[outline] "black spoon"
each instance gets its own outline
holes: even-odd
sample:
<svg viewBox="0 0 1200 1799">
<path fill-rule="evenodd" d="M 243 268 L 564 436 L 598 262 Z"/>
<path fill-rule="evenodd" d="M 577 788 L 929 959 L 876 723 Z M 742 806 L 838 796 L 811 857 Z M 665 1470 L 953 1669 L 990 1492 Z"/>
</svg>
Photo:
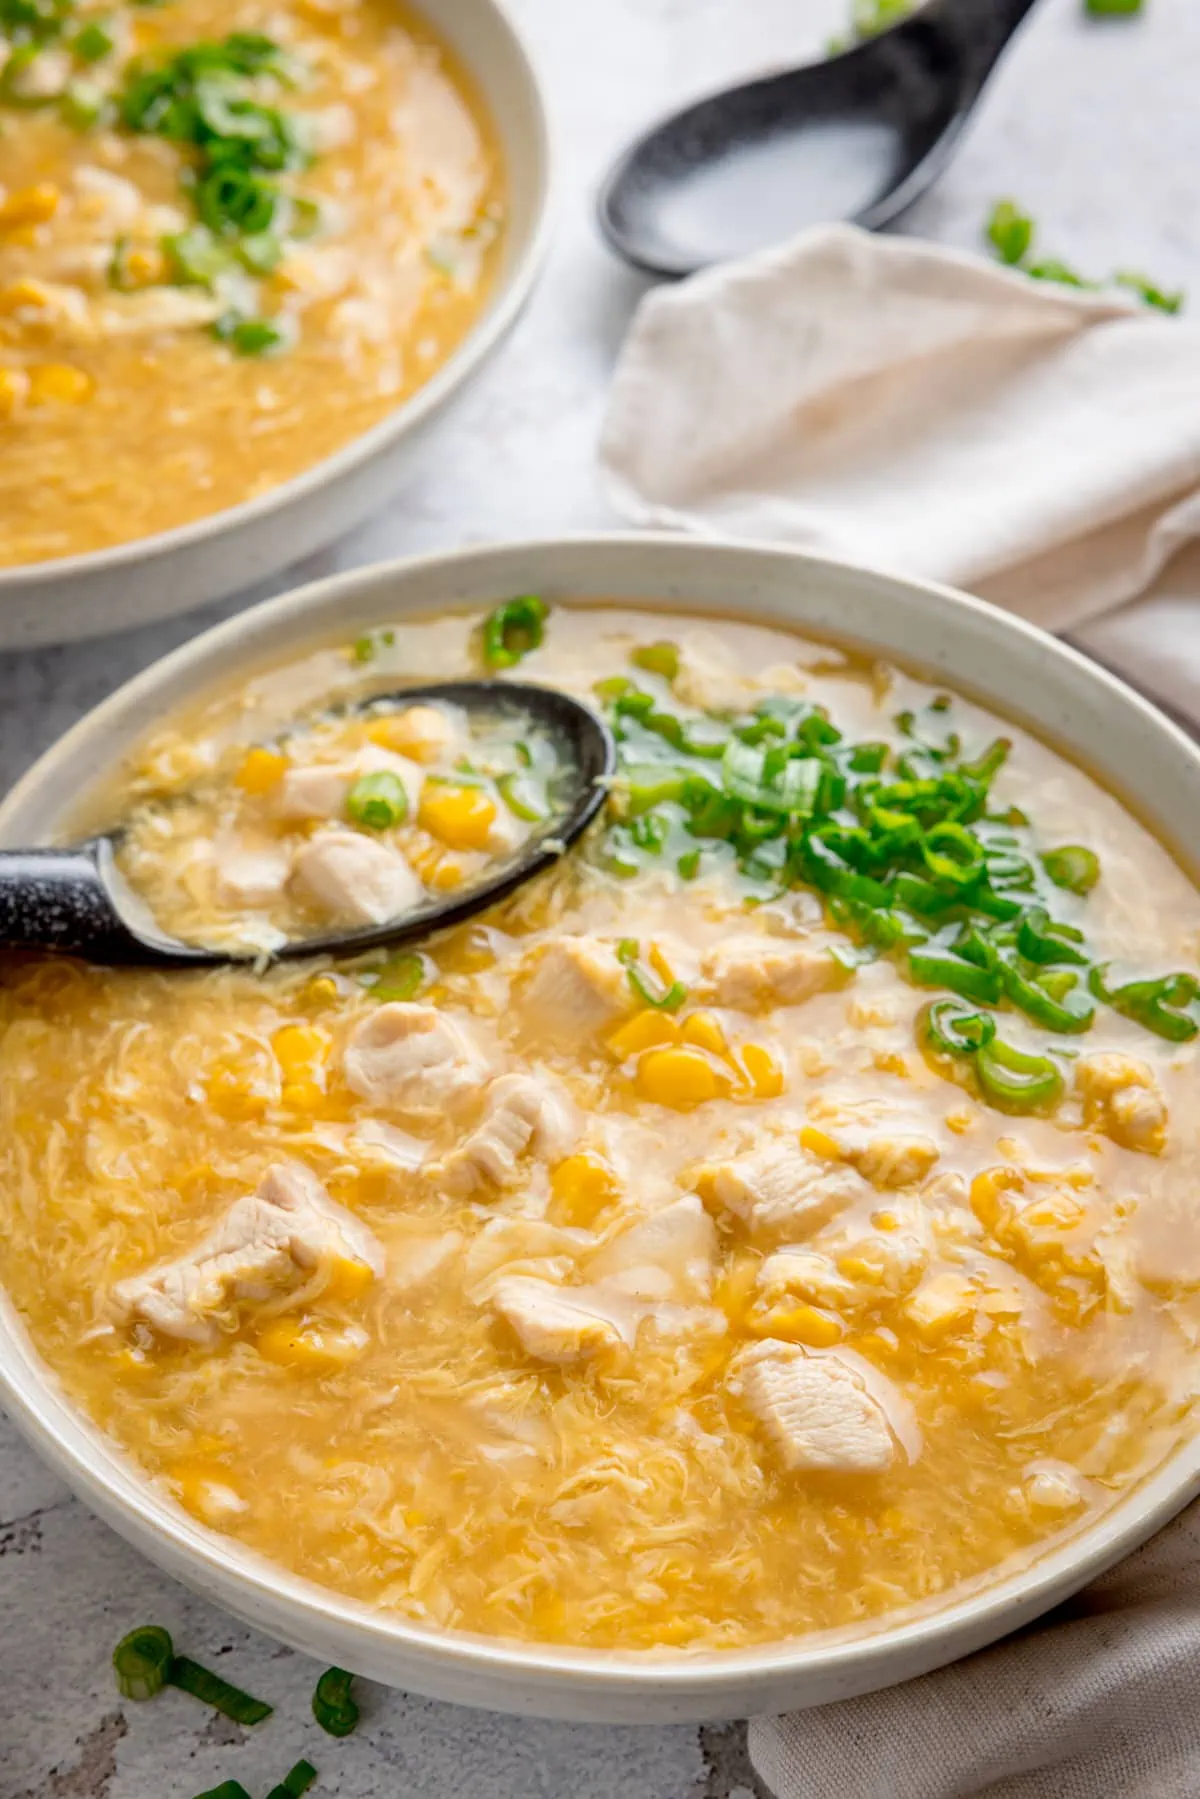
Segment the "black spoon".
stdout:
<svg viewBox="0 0 1200 1799">
<path fill-rule="evenodd" d="M 563 775 L 550 818 L 527 840 L 518 857 L 455 898 L 428 902 L 381 925 L 289 941 L 271 956 L 351 955 L 380 945 L 403 943 L 472 916 L 555 863 L 565 846 L 577 840 L 606 800 L 606 780 L 616 767 L 615 745 L 606 724 L 586 706 L 562 692 L 525 683 L 480 680 L 426 684 L 364 699 L 359 705 L 373 711 L 390 703 L 442 702 L 491 717 L 513 712 L 546 732 L 554 741 Z M 158 930 L 122 877 L 115 861 L 119 829 L 70 847 L 0 851 L 0 948 L 24 947 L 58 951 L 102 964 L 197 967 L 263 960 L 259 953 L 241 955 L 186 944 Z"/>
<path fill-rule="evenodd" d="M 704 98 L 654 126 L 623 152 L 604 182 L 598 201 L 600 226 L 613 248 L 633 265 L 654 275 L 674 277 L 776 244 L 809 225 L 844 218 L 872 230 L 889 223 L 914 202 L 942 172 L 994 65 L 1036 0 L 927 0 L 910 19 L 827 60 L 753 81 Z"/>
</svg>

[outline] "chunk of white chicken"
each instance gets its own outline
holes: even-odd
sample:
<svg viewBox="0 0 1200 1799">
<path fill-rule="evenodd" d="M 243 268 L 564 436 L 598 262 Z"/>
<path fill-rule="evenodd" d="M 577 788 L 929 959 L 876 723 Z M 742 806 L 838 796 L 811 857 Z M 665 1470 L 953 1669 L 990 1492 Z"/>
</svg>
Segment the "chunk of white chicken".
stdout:
<svg viewBox="0 0 1200 1799">
<path fill-rule="evenodd" d="M 829 1257 L 818 1252 L 801 1248 L 785 1247 L 766 1257 L 758 1269 L 757 1290 L 767 1300 L 793 1295 L 816 1305 L 836 1309 L 854 1300 L 857 1292 L 854 1283 L 842 1275 Z"/>
<path fill-rule="evenodd" d="M 409 1237 L 393 1249 L 389 1259 L 389 1290 L 403 1296 L 411 1295 L 431 1284 L 463 1250 L 465 1240 L 461 1232 L 451 1229 L 438 1235 Z"/>
<path fill-rule="evenodd" d="M 300 1165 L 278 1165 L 268 1169 L 255 1194 L 238 1199 L 219 1222 L 190 1252 L 147 1272 L 119 1282 L 113 1289 L 114 1308 L 122 1320 L 140 1320 L 163 1335 L 200 1344 L 214 1344 L 239 1302 L 265 1300 L 302 1286 L 323 1263 L 333 1272 L 339 1262 L 356 1265 L 366 1278 L 377 1277 L 383 1270 L 383 1253 L 374 1235 L 351 1212 L 333 1202 L 316 1176 Z"/>
<path fill-rule="evenodd" d="M 856 1201 L 863 1199 L 870 1192 L 860 1176 L 846 1164 L 818 1161 L 791 1143 L 780 1142 L 701 1170 L 700 1178 L 705 1191 L 716 1204 L 744 1221 L 754 1236 L 803 1241 Z"/>
<path fill-rule="evenodd" d="M 498 1314 L 507 1322 L 528 1354 L 541 1361 L 563 1364 L 585 1358 L 621 1341 L 621 1334 L 612 1320 L 594 1308 L 596 1303 L 588 1290 L 556 1287 L 549 1282 L 526 1276 L 508 1276 L 497 1281 L 491 1291 L 491 1303 Z"/>
<path fill-rule="evenodd" d="M 353 1091 L 373 1104 L 420 1110 L 452 1108 L 465 1094 L 478 1088 L 486 1076 L 486 1062 L 466 1027 L 434 1007 L 422 1003 L 394 1002 L 382 1005 L 352 1030 L 342 1055 L 343 1075 Z"/>
<path fill-rule="evenodd" d="M 559 1043 L 579 1042 L 615 1024 L 635 1006 L 634 993 L 613 945 L 587 935 L 561 937 L 533 953 L 531 977 L 523 991 L 523 1010 L 539 1034 Z"/>
<path fill-rule="evenodd" d="M 925 1179 L 938 1161 L 940 1152 L 936 1143 L 928 1137 L 920 1134 L 879 1135 L 872 1138 L 865 1148 L 853 1155 L 854 1166 L 875 1187 L 892 1190 L 912 1185 Z"/>
<path fill-rule="evenodd" d="M 690 1193 L 627 1225 L 590 1260 L 589 1274 L 603 1280 L 610 1287 L 641 1299 L 685 1304 L 711 1298 L 717 1247 L 716 1229 L 698 1196 Z"/>
<path fill-rule="evenodd" d="M 275 904 L 282 896 L 292 872 L 292 857 L 282 845 L 269 844 L 257 846 L 235 838 L 219 839 L 214 845 L 214 892 L 218 903 L 227 908 L 259 908 Z"/>
<path fill-rule="evenodd" d="M 745 935 L 732 938 L 706 953 L 702 965 L 702 994 L 717 1005 L 749 1011 L 771 1007 L 801 1004 L 813 995 L 844 983 L 847 972 L 829 951 L 803 942 L 761 935 Z"/>
<path fill-rule="evenodd" d="M 549 1077 L 516 1073 L 502 1076 L 489 1084 L 480 1123 L 429 1172 L 452 1192 L 465 1195 L 490 1184 L 501 1189 L 515 1181 L 522 1158 L 533 1154 L 552 1164 L 568 1154 L 580 1134 L 580 1121 L 574 1106 L 560 1085 Z"/>
<path fill-rule="evenodd" d="M 386 773 L 394 774 L 404 788 L 410 816 L 415 815 L 424 781 L 423 772 L 416 762 L 373 744 L 368 744 L 353 757 L 341 761 L 292 766 L 285 772 L 274 793 L 272 812 L 283 821 L 300 822 L 315 819 L 342 819 L 345 815 L 346 800 L 355 783 L 366 775 Z"/>
<path fill-rule="evenodd" d="M 877 1473 L 890 1467 L 896 1447 L 885 1410 L 854 1369 L 831 1355 L 813 1355 L 797 1345 L 768 1338 L 735 1357 L 730 1369 L 730 1387 L 760 1424 L 786 1471 L 824 1471 L 849 1474 Z"/>
<path fill-rule="evenodd" d="M 1092 1128 L 1103 1132 L 1123 1147 L 1149 1154 L 1160 1154 L 1165 1146 L 1168 1115 L 1166 1103 L 1147 1064 L 1119 1053 L 1111 1052 L 1083 1058 L 1076 1068 L 1076 1087 L 1083 1103 L 1085 1121 Z"/>
<path fill-rule="evenodd" d="M 424 896 L 423 885 L 405 857 L 389 845 L 350 830 L 322 830 L 298 850 L 294 858 L 293 879 L 305 896 L 338 920 L 354 927 L 381 924 L 414 908 Z"/>
</svg>

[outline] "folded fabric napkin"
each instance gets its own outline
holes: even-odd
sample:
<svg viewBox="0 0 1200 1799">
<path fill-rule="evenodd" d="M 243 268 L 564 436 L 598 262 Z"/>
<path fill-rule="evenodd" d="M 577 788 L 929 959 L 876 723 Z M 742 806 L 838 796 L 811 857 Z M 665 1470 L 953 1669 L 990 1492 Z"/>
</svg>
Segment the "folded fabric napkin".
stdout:
<svg viewBox="0 0 1200 1799">
<path fill-rule="evenodd" d="M 1200 328 L 1108 297 L 1058 288 L 936 246 L 829 226 L 785 247 L 653 292 L 641 303 L 618 362 L 600 451 L 605 486 L 617 509 L 639 523 L 787 543 L 964 586 L 1074 641 L 1194 721 L 1200 722 L 1200 576 L 1200 527 Z M 1200 1795 L 1200 1504 L 1141 1552 L 1034 1628 L 948 1669 L 879 1694 L 750 1725 L 752 1760 L 779 1799 L 1192 1799 Z"/>
<path fill-rule="evenodd" d="M 638 523 L 725 536 L 779 541 L 963 586 L 1087 647 L 1178 707 L 1200 718 L 1200 649 L 1183 641 L 1200 611 L 1200 551 L 1180 579 L 1172 568 L 1152 606 L 1089 626 L 1148 590 L 1181 548 L 1200 536 L 1200 327 L 1117 298 L 1037 282 L 979 258 L 925 243 L 829 225 L 805 234 L 787 246 L 652 292 L 637 311 L 616 368 L 601 444 L 602 477 L 615 508 Z"/>
</svg>

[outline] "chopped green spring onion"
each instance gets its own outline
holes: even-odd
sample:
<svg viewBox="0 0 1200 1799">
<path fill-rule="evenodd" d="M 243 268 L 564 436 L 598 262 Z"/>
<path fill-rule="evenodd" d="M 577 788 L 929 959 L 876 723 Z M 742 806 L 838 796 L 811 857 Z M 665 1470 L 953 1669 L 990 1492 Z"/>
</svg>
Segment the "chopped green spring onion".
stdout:
<svg viewBox="0 0 1200 1799">
<path fill-rule="evenodd" d="M 681 878 L 686 881 L 690 881 L 696 878 L 700 871 L 702 852 L 699 848 L 680 853 L 676 863 L 677 870 Z"/>
<path fill-rule="evenodd" d="M 550 815 L 550 808 L 547 802 L 544 790 L 539 783 L 518 772 L 509 772 L 499 776 L 496 782 L 497 789 L 509 810 L 518 818 L 526 822 L 544 822 Z"/>
<path fill-rule="evenodd" d="M 671 641 L 660 641 L 640 646 L 631 653 L 630 660 L 637 667 L 647 672 L 658 675 L 668 681 L 674 681 L 679 671 L 680 662 L 678 646 Z"/>
<path fill-rule="evenodd" d="M 1058 1032 L 1075 1033 L 1089 1029 L 1095 1017 L 1095 1008 L 1087 1004 L 1073 1005 L 1055 999 L 1039 981 L 1028 977 L 1013 962 L 1006 960 L 1003 965 L 1004 992 L 1011 1002 L 1042 1028 Z"/>
<path fill-rule="evenodd" d="M 1116 988 L 1107 986 L 1107 966 L 1096 966 L 1090 971 L 1089 986 L 1095 996 L 1152 1032 L 1170 1041 L 1183 1042 L 1192 1040 L 1200 1029 L 1197 1014 L 1190 1010 L 1200 999 L 1200 982 L 1192 975 L 1180 972 L 1155 979 L 1136 980 Z"/>
<path fill-rule="evenodd" d="M 345 815 L 353 822 L 368 829 L 382 831 L 402 824 L 408 816 L 409 807 L 408 796 L 403 782 L 395 772 L 385 769 L 363 775 L 351 787 L 345 799 Z"/>
<path fill-rule="evenodd" d="M 1100 877 L 1100 863 L 1094 852 L 1082 846 L 1068 845 L 1042 853 L 1041 860 L 1046 874 L 1056 886 L 1083 896 L 1095 887 Z"/>
<path fill-rule="evenodd" d="M 996 1037 L 975 1054 L 973 1067 L 980 1089 L 986 1099 L 1000 1110 L 1016 1113 L 1028 1113 L 1046 1109 L 1056 1102 L 1063 1090 L 1063 1077 L 1057 1065 L 1048 1057 L 1026 1054 Z"/>
<path fill-rule="evenodd" d="M 34 109 L 60 102 L 66 93 L 66 85 L 49 90 L 38 78 L 38 65 L 41 53 L 40 45 L 28 43 L 14 47 L 0 69 L 0 103 L 22 108 Z"/>
<path fill-rule="evenodd" d="M 908 959 L 909 974 L 919 985 L 944 987 L 963 998 L 987 1004 L 997 1004 L 1002 996 L 1003 986 L 1001 974 L 997 969 L 981 967 L 974 962 L 949 953 L 926 950 L 911 950 Z"/>
<path fill-rule="evenodd" d="M 538 596 L 528 595 L 516 598 L 498 607 L 485 619 L 482 630 L 483 661 L 489 668 L 498 669 L 513 667 L 542 643 L 548 607 Z"/>
<path fill-rule="evenodd" d="M 316 1778 L 317 1771 L 313 1765 L 305 1759 L 295 1764 L 281 1782 L 268 1792 L 267 1799 L 300 1799 Z"/>
<path fill-rule="evenodd" d="M 112 1659 L 119 1691 L 126 1699 L 142 1701 L 156 1696 L 169 1681 L 174 1653 L 172 1639 L 164 1627 L 144 1626 L 129 1632 L 115 1648 Z"/>
<path fill-rule="evenodd" d="M 1124 288 L 1135 294 L 1145 306 L 1172 316 L 1181 313 L 1187 297 L 1184 290 L 1166 291 L 1135 271 L 1119 271 L 1114 277 L 1115 284 Z"/>
<path fill-rule="evenodd" d="M 59 102 L 59 114 L 64 124 L 76 131 L 88 131 L 100 124 L 110 110 L 109 102 L 103 90 L 94 83 L 78 78 L 68 83 Z"/>
<path fill-rule="evenodd" d="M 243 317 L 234 311 L 221 316 L 211 327 L 213 335 L 220 341 L 226 342 L 236 354 L 244 356 L 258 356 L 268 354 L 285 346 L 292 341 L 293 333 L 279 324 L 267 319 Z"/>
<path fill-rule="evenodd" d="M 1057 259 L 1048 259 L 1038 263 L 1026 265 L 1024 271 L 1030 278 L 1082 290 L 1096 290 L 1100 284 L 1082 277 L 1068 265 Z"/>
<path fill-rule="evenodd" d="M 259 1723 L 272 1714 L 272 1706 L 253 1697 L 186 1657 L 175 1657 L 171 1663 L 170 1683 L 238 1723 L 249 1726 Z"/>
<path fill-rule="evenodd" d="M 173 282 L 177 284 L 211 286 L 220 276 L 228 274 L 235 264 L 231 252 L 206 226 L 195 226 L 185 231 L 164 236 L 161 241 Z"/>
<path fill-rule="evenodd" d="M 952 821 L 930 827 L 921 843 L 921 854 L 930 873 L 935 879 L 960 890 L 969 889 L 981 879 L 985 870 L 984 851 L 978 839 L 961 824 Z"/>
<path fill-rule="evenodd" d="M 639 946 L 636 940 L 626 939 L 619 942 L 616 955 L 625 967 L 628 981 L 636 997 L 646 1006 L 669 1013 L 677 1011 L 685 1002 L 688 996 L 688 989 L 678 979 L 662 992 L 655 992 L 641 970 L 639 964 Z"/>
<path fill-rule="evenodd" d="M 362 984 L 369 986 L 372 998 L 383 1002 L 408 1001 L 414 997 L 427 978 L 427 968 L 425 960 L 418 952 L 407 952 L 395 956 L 386 961 L 378 971 L 362 978 Z"/>
<path fill-rule="evenodd" d="M 241 1783 L 233 1779 L 228 1779 L 216 1787 L 196 1796 L 196 1799 L 251 1799 L 250 1795 Z"/>
<path fill-rule="evenodd" d="M 1089 959 L 1078 947 L 1084 940 L 1082 932 L 1074 927 L 1052 920 L 1044 907 L 1034 906 L 1022 914 L 1017 935 L 1017 949 L 1027 960 L 1044 966 L 1060 964 L 1086 965 Z"/>
<path fill-rule="evenodd" d="M 1000 261 L 1014 267 L 1023 263 L 1031 247 L 1034 233 L 1034 223 L 1031 217 L 1022 211 L 1014 201 L 1006 199 L 996 203 L 986 224 L 986 236 Z"/>
<path fill-rule="evenodd" d="M 1084 0 L 1085 10 L 1088 15 L 1096 17 L 1123 16 L 1134 16 L 1142 11 L 1144 0 Z"/>
<path fill-rule="evenodd" d="M 996 1030 L 995 1020 L 990 1014 L 966 1008 L 954 1000 L 933 1001 L 924 1014 L 924 1029 L 927 1040 L 934 1049 L 942 1054 L 967 1055 L 985 1047 L 994 1039 Z"/>
<path fill-rule="evenodd" d="M 98 21 L 90 21 L 80 29 L 71 42 L 71 51 L 76 59 L 87 64 L 96 63 L 111 54 L 115 47 L 115 40 Z"/>
<path fill-rule="evenodd" d="M 359 1708 L 352 1695 L 353 1674 L 335 1667 L 325 1671 L 317 1681 L 312 1700 L 312 1712 L 319 1726 L 329 1734 L 336 1737 L 344 1737 L 350 1734 L 358 1724 L 360 1715 Z"/>
</svg>

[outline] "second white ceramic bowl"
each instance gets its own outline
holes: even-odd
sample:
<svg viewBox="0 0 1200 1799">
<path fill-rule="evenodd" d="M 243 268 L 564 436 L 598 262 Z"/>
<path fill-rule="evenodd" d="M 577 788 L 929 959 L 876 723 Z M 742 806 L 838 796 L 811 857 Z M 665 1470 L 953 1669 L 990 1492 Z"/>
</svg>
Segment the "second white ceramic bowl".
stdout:
<svg viewBox="0 0 1200 1799">
<path fill-rule="evenodd" d="M 247 587 L 324 546 L 379 508 L 425 452 L 430 433 L 441 423 L 454 397 L 506 336 L 533 290 L 548 238 L 551 155 L 545 107 L 531 59 L 499 0 L 418 0 L 420 14 L 455 51 L 472 77 L 494 122 L 507 168 L 508 212 L 501 264 L 486 306 L 462 342 L 432 378 L 384 421 L 298 476 L 260 496 L 170 531 L 98 551 L 15 568 L 0 568 L 0 649 L 23 649 L 116 631 L 179 613 Z"/>
<path fill-rule="evenodd" d="M 548 597 L 642 603 L 686 611 L 745 615 L 864 645 L 932 672 L 1046 734 L 1121 794 L 1151 828 L 1183 854 L 1196 851 L 1200 813 L 1200 752 L 1173 725 L 1113 678 L 1025 623 L 948 590 L 788 552 L 649 537 L 600 537 L 500 546 L 356 571 L 273 600 L 194 640 L 120 690 L 46 754 L 0 807 L 0 845 L 50 840 L 87 790 L 156 721 L 213 686 L 233 682 L 250 667 L 292 657 L 310 641 L 339 641 L 401 617 L 536 592 Z M 1200 1443 L 1192 1440 L 1102 1518 L 1051 1545 L 1039 1559 L 951 1593 L 938 1608 L 897 1614 L 864 1633 L 812 1636 L 725 1655 L 574 1652 L 426 1629 L 308 1584 L 202 1527 L 154 1488 L 65 1399 L 34 1352 L 12 1306 L 0 1295 L 0 1398 L 23 1433 L 90 1506 L 162 1567 L 240 1617 L 317 1657 L 412 1692 L 501 1710 L 594 1721 L 661 1722 L 735 1716 L 825 1703 L 911 1678 L 984 1646 L 1062 1600 L 1150 1536 L 1200 1489 Z"/>
</svg>

